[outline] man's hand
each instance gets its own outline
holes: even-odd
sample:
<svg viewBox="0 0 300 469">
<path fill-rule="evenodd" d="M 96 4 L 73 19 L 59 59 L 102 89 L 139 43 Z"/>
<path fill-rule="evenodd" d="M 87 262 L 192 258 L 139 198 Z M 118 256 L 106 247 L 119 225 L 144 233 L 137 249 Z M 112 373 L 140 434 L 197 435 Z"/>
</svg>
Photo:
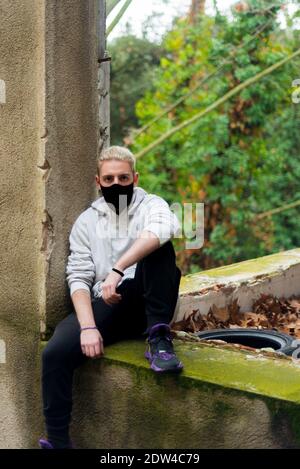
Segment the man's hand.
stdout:
<svg viewBox="0 0 300 469">
<path fill-rule="evenodd" d="M 118 303 L 121 299 L 122 298 L 121 294 L 116 293 L 116 288 L 120 280 L 121 276 L 121 275 L 114 271 L 112 271 L 107 277 L 103 283 L 101 287 L 102 289 L 102 297 L 106 304 L 110 305 Z"/>
<path fill-rule="evenodd" d="M 81 332 L 80 338 L 82 351 L 87 357 L 95 358 L 99 357 L 104 354 L 103 340 L 99 330 L 95 329 L 88 329 Z"/>
</svg>

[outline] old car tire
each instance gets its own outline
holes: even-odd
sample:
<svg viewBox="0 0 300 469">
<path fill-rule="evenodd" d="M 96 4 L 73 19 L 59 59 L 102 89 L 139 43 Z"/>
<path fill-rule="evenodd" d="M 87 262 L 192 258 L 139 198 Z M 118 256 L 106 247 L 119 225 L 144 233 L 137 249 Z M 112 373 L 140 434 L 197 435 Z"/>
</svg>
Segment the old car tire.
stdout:
<svg viewBox="0 0 300 469">
<path fill-rule="evenodd" d="M 287 355 L 291 355 L 299 347 L 300 341 L 299 344 L 295 344 L 295 339 L 287 334 L 275 331 L 276 330 L 261 330 L 245 328 L 232 328 L 230 329 L 217 329 L 198 332 L 195 334 L 202 340 L 222 340 L 228 343 L 235 343 L 255 348 L 255 349 L 268 348 L 272 348 L 277 352 Z"/>
</svg>

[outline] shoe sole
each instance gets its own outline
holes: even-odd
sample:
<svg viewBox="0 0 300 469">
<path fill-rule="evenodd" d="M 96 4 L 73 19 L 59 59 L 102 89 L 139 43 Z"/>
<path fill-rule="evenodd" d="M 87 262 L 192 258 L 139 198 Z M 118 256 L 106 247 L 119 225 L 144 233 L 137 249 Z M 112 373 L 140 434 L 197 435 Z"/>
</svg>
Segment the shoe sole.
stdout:
<svg viewBox="0 0 300 469">
<path fill-rule="evenodd" d="M 54 449 L 52 445 L 46 440 L 42 439 L 39 440 L 39 445 L 40 449 Z"/>
<path fill-rule="evenodd" d="M 178 366 L 175 368 L 171 368 L 165 369 L 157 367 L 154 363 L 151 362 L 152 357 L 151 356 L 150 352 L 146 351 L 144 355 L 147 360 L 149 361 L 150 365 L 150 369 L 158 373 L 177 373 L 181 372 L 183 368 L 183 364 L 180 362 Z"/>
<path fill-rule="evenodd" d="M 40 449 L 55 449 L 49 441 L 44 439 L 40 439 L 39 441 L 39 445 Z M 73 443 L 71 443 L 71 447 L 64 449 L 76 449 Z"/>
</svg>

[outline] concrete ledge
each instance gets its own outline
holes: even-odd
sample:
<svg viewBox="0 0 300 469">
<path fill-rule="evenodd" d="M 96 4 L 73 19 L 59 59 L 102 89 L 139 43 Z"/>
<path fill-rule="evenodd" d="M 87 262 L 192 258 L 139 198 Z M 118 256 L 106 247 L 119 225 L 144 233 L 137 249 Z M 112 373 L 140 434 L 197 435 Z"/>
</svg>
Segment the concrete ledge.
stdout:
<svg viewBox="0 0 300 469">
<path fill-rule="evenodd" d="M 219 307 L 227 306 L 237 298 L 242 312 L 251 311 L 252 303 L 263 294 L 270 294 L 275 296 L 288 298 L 294 295 L 300 295 L 300 248 L 279 253 L 226 266 L 189 275 L 182 277 L 180 285 L 180 294 L 174 315 L 173 321 L 176 322 L 188 317 L 195 311 L 202 315 L 206 315 L 213 303 Z"/>
<path fill-rule="evenodd" d="M 105 355 L 102 359 L 90 360 L 75 371 L 73 419 L 71 429 L 73 439 L 78 448 L 142 448 L 146 449 L 193 448 L 300 448 L 300 365 L 285 357 L 271 357 L 247 351 L 213 346 L 197 342 L 174 340 L 176 350 L 185 367 L 181 375 L 157 375 L 150 369 L 144 354 L 146 344 L 144 340 L 120 342 L 105 348 Z M 180 320 L 196 311 L 200 314 L 207 314 L 212 304 L 222 307 L 237 299 L 242 311 L 250 310 L 253 303 L 262 293 L 285 297 L 300 294 L 300 248 L 183 277 L 180 286 L 180 294 L 173 320 Z"/>
<path fill-rule="evenodd" d="M 149 369 L 148 363 L 143 357 L 146 342 L 142 341 L 125 341 L 106 347 L 104 358 L 88 362 L 75 372 L 74 408 L 72 427 L 73 437 L 78 447 L 87 448 L 273 448 L 300 447 L 300 368 L 288 359 L 271 358 L 254 355 L 247 352 L 216 348 L 201 344 L 175 340 L 176 351 L 184 363 L 185 369 L 181 375 L 157 375 Z"/>
</svg>

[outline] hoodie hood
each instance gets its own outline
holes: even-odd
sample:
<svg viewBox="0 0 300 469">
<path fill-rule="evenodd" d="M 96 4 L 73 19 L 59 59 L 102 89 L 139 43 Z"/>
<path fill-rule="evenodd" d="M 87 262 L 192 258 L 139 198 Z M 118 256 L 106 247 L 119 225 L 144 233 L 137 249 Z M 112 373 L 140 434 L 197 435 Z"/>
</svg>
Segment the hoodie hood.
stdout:
<svg viewBox="0 0 300 469">
<path fill-rule="evenodd" d="M 133 215 L 141 203 L 147 195 L 146 191 L 140 187 L 134 187 L 133 192 L 132 199 L 128 207 L 128 216 Z M 91 207 L 103 215 L 108 215 L 111 211 L 110 207 L 108 205 L 103 196 L 102 196 L 97 199 L 91 204 Z"/>
</svg>

